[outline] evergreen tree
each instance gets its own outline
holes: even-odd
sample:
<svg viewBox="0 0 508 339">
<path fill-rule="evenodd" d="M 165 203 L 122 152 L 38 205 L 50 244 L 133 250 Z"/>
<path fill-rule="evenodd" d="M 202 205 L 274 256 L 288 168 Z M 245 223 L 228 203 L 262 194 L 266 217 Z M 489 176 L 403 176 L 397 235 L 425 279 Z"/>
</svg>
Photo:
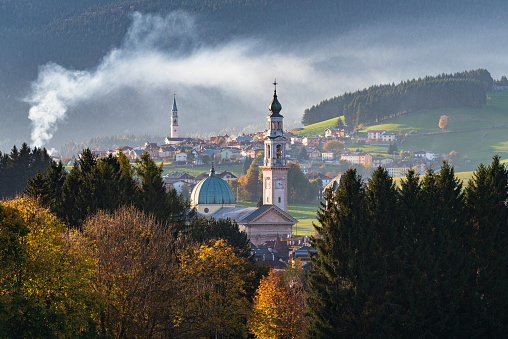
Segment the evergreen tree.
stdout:
<svg viewBox="0 0 508 339">
<path fill-rule="evenodd" d="M 133 204 L 136 200 L 137 194 L 137 187 L 132 176 L 132 171 L 126 157 L 121 155 L 117 157 L 110 155 L 107 157 L 99 159 L 92 153 L 90 149 L 86 149 L 82 152 L 81 156 L 65 179 L 62 189 L 61 200 L 61 207 L 57 213 L 63 220 L 67 221 L 70 227 L 76 227 L 80 228 L 85 219 L 99 210 L 102 210 L 111 212 L 123 205 Z"/>
<path fill-rule="evenodd" d="M 484 335 L 490 337 L 504 337 L 508 332 L 508 312 L 506 308 L 508 301 L 508 293 L 506 289 L 508 282 L 508 209 L 507 205 L 508 195 L 508 174 L 499 157 L 495 156 L 490 166 L 480 165 L 466 188 L 466 201 L 469 214 L 469 220 L 474 230 L 474 246 L 473 251 L 475 255 L 477 269 L 472 272 L 471 282 L 476 288 L 476 294 L 482 297 L 481 309 L 484 309 L 485 322 L 484 326 L 486 331 Z"/>
<path fill-rule="evenodd" d="M 367 325 L 372 333 L 384 333 L 391 336 L 395 335 L 402 325 L 400 318 L 400 302 L 398 281 L 400 274 L 401 261 L 399 252 L 401 245 L 399 219 L 401 215 L 398 206 L 398 192 L 392 179 L 385 168 L 379 167 L 372 174 L 366 189 L 368 220 L 368 232 L 366 236 L 373 239 L 372 247 L 374 252 L 369 261 L 371 268 L 369 273 L 371 281 L 369 293 L 371 310 Z"/>
<path fill-rule="evenodd" d="M 342 117 L 339 117 L 337 120 L 336 125 L 335 123 L 335 128 L 340 131 L 341 130 L 345 127 L 344 122 L 342 119 Z"/>
<path fill-rule="evenodd" d="M 299 163 L 289 162 L 288 165 L 288 176 L 287 180 L 288 190 L 288 202 L 303 202 L 308 200 L 310 187 L 309 180 L 305 176 L 301 169 Z"/>
<path fill-rule="evenodd" d="M 314 225 L 317 235 L 311 238 L 312 247 L 319 252 L 311 256 L 313 269 L 309 277 L 308 297 L 306 301 L 309 322 L 305 332 L 306 337 L 332 338 L 347 337 L 357 337 L 368 334 L 368 328 L 364 326 L 363 316 L 366 312 L 367 304 L 370 300 L 367 292 L 370 282 L 370 271 L 375 268 L 369 265 L 374 254 L 373 248 L 375 239 L 369 238 L 369 229 L 366 211 L 367 207 L 365 189 L 361 179 L 354 170 L 348 170 L 342 177 L 336 193 L 329 191 L 326 198 L 326 206 L 322 204 L 317 216 L 318 224 Z"/>
<path fill-rule="evenodd" d="M 167 192 L 162 177 L 162 164 L 158 167 L 148 153 L 144 152 L 136 162 L 138 165 L 135 172 L 140 179 L 140 192 L 137 204 L 139 208 L 147 214 L 151 214 L 159 221 L 170 223 L 178 230 L 183 230 L 188 219 L 195 215 L 190 211 L 189 204 L 182 197 L 177 194 L 176 190 L 170 188 Z"/>
<path fill-rule="evenodd" d="M 62 204 L 61 217 L 68 223 L 71 228 L 80 228 L 88 215 L 96 211 L 92 185 L 93 179 L 92 171 L 97 164 L 97 157 L 92 153 L 90 149 L 84 149 L 80 158 L 74 165 L 66 179 L 62 189 Z"/>
<path fill-rule="evenodd" d="M 134 179 L 134 175 L 135 171 L 126 155 L 120 150 L 117 156 L 117 160 L 119 165 L 119 170 L 120 174 L 118 179 L 119 181 L 118 185 L 121 190 L 120 194 L 122 203 L 125 204 L 132 203 L 138 199 L 139 191 L 139 187 Z"/>
<path fill-rule="evenodd" d="M 390 145 L 389 145 L 387 153 L 391 155 L 399 153 L 398 152 L 398 148 L 396 144 L 397 143 L 390 143 Z"/>
<path fill-rule="evenodd" d="M 67 173 L 61 162 L 52 162 L 45 172 L 38 171 L 36 176 L 32 178 L 28 181 L 28 185 L 24 192 L 26 194 L 33 197 L 39 197 L 41 205 L 49 208 L 55 214 L 60 215 L 62 199 L 62 188 L 65 182 L 67 175 Z"/>
<path fill-rule="evenodd" d="M 242 166 L 242 175 L 246 175 L 253 161 L 253 160 L 254 159 L 249 156 L 247 156 Z"/>
<path fill-rule="evenodd" d="M 300 160 L 304 160 L 309 159 L 309 157 L 307 153 L 307 151 L 305 147 L 306 146 L 302 146 L 299 151 L 297 158 Z"/>
<path fill-rule="evenodd" d="M 28 180 L 36 175 L 38 171 L 43 171 L 50 165 L 51 160 L 45 149 L 35 148 L 31 151 L 26 143 L 23 143 L 20 150 L 14 145 L 10 155 L 0 155 L 0 197 L 12 197 L 22 193 L 27 186 Z"/>
<path fill-rule="evenodd" d="M 421 296 L 416 301 L 415 309 L 419 314 L 422 324 L 418 334 L 427 333 L 432 336 L 443 337 L 471 336 L 470 319 L 466 320 L 465 315 L 471 310 L 467 308 L 471 301 L 464 298 L 466 294 L 469 275 L 473 267 L 468 255 L 467 245 L 468 235 L 461 182 L 455 177 L 453 169 L 447 163 L 443 163 L 439 175 L 428 171 L 423 180 L 419 212 L 426 218 L 419 220 L 415 239 L 417 248 L 418 261 L 415 267 L 416 274 L 413 289 L 416 296 Z"/>
</svg>

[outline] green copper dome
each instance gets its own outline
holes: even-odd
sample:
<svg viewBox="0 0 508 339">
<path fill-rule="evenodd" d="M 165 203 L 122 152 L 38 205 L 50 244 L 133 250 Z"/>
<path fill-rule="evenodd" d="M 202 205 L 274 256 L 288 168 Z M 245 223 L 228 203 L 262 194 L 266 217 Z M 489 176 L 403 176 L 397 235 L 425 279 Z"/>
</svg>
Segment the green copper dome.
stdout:
<svg viewBox="0 0 508 339">
<path fill-rule="evenodd" d="M 216 176 L 214 168 L 212 167 L 209 177 L 201 180 L 193 189 L 190 199 L 192 204 L 204 204 L 227 205 L 235 204 L 235 199 L 233 191 L 227 182 Z"/>
</svg>

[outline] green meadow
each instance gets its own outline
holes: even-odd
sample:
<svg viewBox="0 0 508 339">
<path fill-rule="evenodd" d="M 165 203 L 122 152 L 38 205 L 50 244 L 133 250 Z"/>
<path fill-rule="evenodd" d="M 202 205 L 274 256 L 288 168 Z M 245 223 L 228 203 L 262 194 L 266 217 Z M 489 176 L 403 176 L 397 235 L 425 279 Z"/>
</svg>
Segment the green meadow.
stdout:
<svg viewBox="0 0 508 339">
<path fill-rule="evenodd" d="M 334 118 L 317 123 L 293 130 L 293 131 L 296 135 L 309 136 L 316 137 L 324 134 L 324 130 L 327 128 L 334 128 L 336 124 L 339 117 L 335 117 L 337 118 Z"/>
<path fill-rule="evenodd" d="M 488 94 L 486 106 L 479 108 L 457 108 L 430 110 L 425 110 L 392 119 L 376 125 L 369 126 L 359 131 L 359 136 L 366 137 L 369 129 L 381 129 L 406 136 L 403 142 L 398 144 L 398 149 L 412 152 L 424 150 L 447 154 L 453 151 L 457 152 L 461 161 L 455 165 L 456 170 L 465 171 L 474 171 L 480 163 L 489 164 L 494 154 L 499 154 L 504 161 L 508 158 L 508 91 L 501 91 Z M 312 136 L 323 134 L 325 128 L 334 126 L 338 117 L 315 124 L 304 127 L 298 130 L 296 134 Z M 386 151 L 386 146 L 361 145 L 348 144 L 347 147 L 351 149 L 361 149 L 368 152 L 379 153 Z M 438 123 L 441 115 L 447 115 L 450 119 L 450 123 L 445 130 L 440 130 Z"/>
<path fill-rule="evenodd" d="M 197 176 L 204 172 L 209 172 L 211 168 L 211 165 L 203 165 L 195 166 L 197 165 L 181 166 L 175 166 L 168 164 L 164 164 L 163 169 L 163 175 L 168 173 L 175 172 L 181 173 L 182 172 L 186 172 L 193 176 Z M 214 166 L 216 172 L 220 172 L 227 171 L 232 173 L 238 177 L 242 174 L 242 164 L 232 163 L 234 164 L 228 163 L 222 163 Z M 156 164 L 160 166 L 160 162 Z"/>
</svg>

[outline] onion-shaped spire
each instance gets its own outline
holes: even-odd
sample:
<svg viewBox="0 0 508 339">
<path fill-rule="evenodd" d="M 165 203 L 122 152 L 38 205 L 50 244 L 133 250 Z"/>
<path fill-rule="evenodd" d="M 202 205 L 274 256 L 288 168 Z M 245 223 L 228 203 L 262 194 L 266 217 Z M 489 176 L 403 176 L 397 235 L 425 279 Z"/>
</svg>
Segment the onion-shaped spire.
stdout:
<svg viewBox="0 0 508 339">
<path fill-rule="evenodd" d="M 273 99 L 269 106 L 269 110 L 272 112 L 271 116 L 280 116 L 279 112 L 282 110 L 282 107 L 277 98 L 276 89 L 276 84 L 277 86 L 276 79 L 273 84 L 274 84 L 274 92 Z"/>
</svg>

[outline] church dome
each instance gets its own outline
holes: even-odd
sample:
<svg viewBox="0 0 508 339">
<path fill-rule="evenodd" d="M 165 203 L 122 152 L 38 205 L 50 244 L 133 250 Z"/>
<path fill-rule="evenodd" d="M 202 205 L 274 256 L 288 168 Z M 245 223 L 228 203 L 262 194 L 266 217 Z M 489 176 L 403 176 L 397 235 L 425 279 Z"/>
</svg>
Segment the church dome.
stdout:
<svg viewBox="0 0 508 339">
<path fill-rule="evenodd" d="M 272 114 L 270 115 L 273 117 L 281 117 L 283 116 L 278 113 L 282 110 L 282 107 L 280 103 L 277 98 L 276 89 L 276 80 L 274 83 L 274 93 L 272 101 L 269 106 L 269 109 Z"/>
<path fill-rule="evenodd" d="M 235 198 L 232 189 L 226 181 L 216 176 L 214 168 L 212 167 L 209 177 L 202 179 L 194 188 L 190 197 L 191 205 L 198 205 L 202 204 L 209 205 L 231 205 L 235 204 Z"/>
<path fill-rule="evenodd" d="M 270 115 L 275 116 L 280 116 L 279 112 L 282 110 L 282 107 L 277 98 L 276 92 L 274 92 L 273 100 L 272 101 L 269 106 L 269 110 L 273 113 Z"/>
</svg>

